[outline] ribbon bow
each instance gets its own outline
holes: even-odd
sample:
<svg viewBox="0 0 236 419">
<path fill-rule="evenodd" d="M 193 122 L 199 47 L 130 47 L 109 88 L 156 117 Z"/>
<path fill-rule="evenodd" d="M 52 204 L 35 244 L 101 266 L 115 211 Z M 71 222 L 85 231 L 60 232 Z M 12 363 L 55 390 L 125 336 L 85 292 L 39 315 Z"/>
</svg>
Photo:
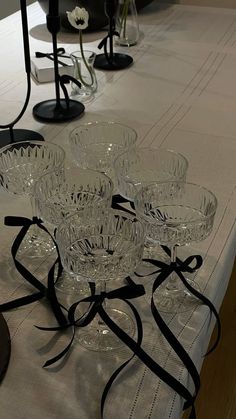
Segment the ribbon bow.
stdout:
<svg viewBox="0 0 236 419">
<path fill-rule="evenodd" d="M 45 53 L 37 51 L 36 53 L 35 51 L 35 57 L 38 58 L 43 58 L 45 57 L 52 61 L 54 61 L 54 54 L 53 52 L 49 53 Z M 62 48 L 57 48 L 57 56 L 60 57 L 66 58 L 70 58 L 69 56 L 65 55 L 65 49 L 61 47 Z M 69 66 L 68 65 L 67 63 L 58 60 L 58 63 L 65 67 Z"/>
<path fill-rule="evenodd" d="M 25 236 L 32 225 L 36 225 L 50 236 L 57 249 L 57 245 L 53 237 L 43 225 L 42 220 L 34 216 L 32 220 L 25 217 L 10 216 L 6 216 L 4 220 L 5 225 L 10 226 L 18 226 L 22 227 L 15 239 L 12 245 L 11 252 L 16 268 L 21 275 L 34 287 L 38 290 L 38 292 L 22 297 L 0 305 L 0 311 L 2 312 L 25 305 L 26 305 L 39 300 L 45 297 L 49 300 L 52 310 L 59 324 L 64 325 L 66 321 L 65 317 L 61 309 L 61 306 L 58 302 L 55 291 L 54 282 L 54 274 L 56 265 L 58 265 L 58 278 L 62 271 L 59 255 L 50 269 L 48 276 L 48 288 L 40 281 L 21 263 L 17 259 L 17 252 Z"/>
<path fill-rule="evenodd" d="M 111 33 L 109 32 L 102 40 L 99 44 L 98 47 L 98 49 L 100 49 L 104 48 L 104 54 L 108 63 L 111 65 L 113 64 L 112 60 L 108 53 L 107 48 L 107 43 L 111 36 L 120 36 L 118 32 L 114 30 L 113 29 Z"/>
</svg>

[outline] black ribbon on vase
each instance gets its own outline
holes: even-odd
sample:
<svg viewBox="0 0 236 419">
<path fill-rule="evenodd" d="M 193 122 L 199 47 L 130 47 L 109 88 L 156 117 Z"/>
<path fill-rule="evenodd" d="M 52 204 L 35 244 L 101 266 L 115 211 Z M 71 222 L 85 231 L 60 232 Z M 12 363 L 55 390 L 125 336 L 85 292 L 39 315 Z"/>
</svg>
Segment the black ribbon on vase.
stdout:
<svg viewBox="0 0 236 419">
<path fill-rule="evenodd" d="M 106 35 L 98 45 L 98 49 L 100 49 L 104 48 L 104 54 L 108 63 L 111 65 L 113 64 L 113 62 L 108 52 L 107 47 L 108 40 L 109 40 L 111 36 L 120 36 L 118 32 L 114 29 L 113 28 L 111 35 L 110 32 Z"/>
<path fill-rule="evenodd" d="M 186 400 L 188 407 L 191 407 L 190 419 L 195 419 L 196 417 L 194 404 L 195 396 L 192 396 L 188 389 L 174 377 L 163 368 L 142 348 L 143 330 L 141 318 L 137 310 L 129 300 L 143 296 L 145 292 L 143 285 L 132 283 L 115 290 L 108 292 L 103 292 L 98 295 L 92 295 L 76 302 L 70 308 L 68 312 L 68 324 L 62 327 L 58 326 L 52 327 L 46 327 L 36 326 L 39 330 L 48 331 L 55 331 L 64 330 L 73 326 L 73 332 L 72 337 L 68 345 L 57 355 L 46 362 L 43 367 L 47 367 L 58 361 L 69 351 L 74 339 L 76 327 L 85 327 L 98 315 L 109 328 L 132 352 L 132 356 L 116 369 L 105 386 L 101 400 L 101 416 L 103 417 L 104 408 L 107 395 L 113 383 L 121 371 L 129 364 L 132 359 L 136 356 L 159 378 L 169 386 L 182 397 Z M 128 305 L 132 312 L 136 321 L 137 337 L 135 341 L 111 319 L 103 305 L 105 299 L 111 300 L 116 299 L 120 299 Z M 75 319 L 75 313 L 80 303 L 90 302 L 90 310 L 84 315 L 78 319 Z"/>
<path fill-rule="evenodd" d="M 59 303 L 56 296 L 54 284 L 55 268 L 58 267 L 57 277 L 61 276 L 62 268 L 56 243 L 53 237 L 43 225 L 41 220 L 35 216 L 31 220 L 25 217 L 11 216 L 6 216 L 4 222 L 6 226 L 18 226 L 22 227 L 15 239 L 12 245 L 11 252 L 17 271 L 22 275 L 25 280 L 39 291 L 29 295 L 15 299 L 6 303 L 0 304 L 0 312 L 4 312 L 18 307 L 32 303 L 46 297 L 49 301 L 52 310 L 59 324 L 63 326 L 67 322 L 63 312 L 62 307 Z M 57 250 L 58 255 L 55 261 L 49 270 L 48 279 L 48 285 L 47 287 L 32 274 L 17 258 L 17 253 L 20 246 L 29 229 L 32 225 L 36 225 L 50 236 Z"/>
</svg>

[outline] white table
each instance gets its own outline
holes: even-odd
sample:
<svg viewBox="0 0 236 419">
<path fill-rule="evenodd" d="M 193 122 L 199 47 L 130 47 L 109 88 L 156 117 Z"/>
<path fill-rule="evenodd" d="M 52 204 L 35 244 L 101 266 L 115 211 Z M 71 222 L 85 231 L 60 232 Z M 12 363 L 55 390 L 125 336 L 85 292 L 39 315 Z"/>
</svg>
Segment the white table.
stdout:
<svg viewBox="0 0 236 419">
<path fill-rule="evenodd" d="M 213 232 L 208 239 L 187 249 L 190 254 L 200 253 L 204 258 L 204 263 L 196 278 L 203 292 L 219 309 L 227 287 L 235 255 L 236 235 L 235 219 L 236 201 L 235 185 L 236 143 L 236 82 L 236 10 L 232 10 L 173 5 L 162 9 L 154 2 L 140 15 L 141 42 L 129 50 L 134 59 L 134 65 L 123 72 L 98 73 L 99 87 L 95 100 L 88 104 L 81 122 L 98 120 L 114 120 L 128 124 L 137 130 L 140 146 L 171 148 L 184 154 L 189 162 L 188 180 L 205 186 L 213 191 L 218 198 L 219 203 Z M 5 314 L 12 336 L 12 354 L 8 371 L 0 389 L 1 416 L 5 419 L 54 419 L 99 419 L 99 406 L 102 390 L 114 367 L 127 357 L 127 349 L 101 354 L 87 351 L 76 345 L 61 367 L 57 365 L 47 371 L 42 368 L 44 362 L 59 351 L 68 341 L 68 337 L 60 335 L 53 338 L 53 334 L 39 331 L 33 326 L 56 324 L 45 303 L 39 302 Z M 141 364 L 137 361 L 127 369 L 113 386 L 106 403 L 105 419 L 172 419 L 180 417 L 183 401 Z M 13 119 L 24 101 L 25 84 L 24 63 L 21 47 L 21 32 L 20 14 L 16 13 L 0 22 L 1 63 L 0 68 L 0 123 Z M 1 190 L 0 271 L 0 287 L 1 303 L 32 290 L 15 271 L 10 260 L 10 248 L 16 229 L 3 226 L 3 216 L 8 215 L 30 215 L 30 208 L 25 199 L 11 196 Z M 165 316 L 166 321 L 189 353 L 199 370 L 203 361 L 202 356 L 208 344 L 213 327 L 207 307 L 200 306 L 196 311 L 174 316 Z M 35 121 L 32 117 L 32 106 L 40 101 L 54 97 L 54 84 L 39 85 L 33 84 L 31 99 L 26 113 L 17 126 L 40 131 L 46 140 L 60 144 L 68 151 L 68 134 L 81 121 L 75 120 L 69 123 L 45 125 Z M 193 388 L 185 370 L 158 332 L 151 320 L 148 302 L 144 300 L 141 306 L 145 328 L 144 346 L 160 364 L 191 388 Z M 50 37 L 45 26 L 45 16 L 36 2 L 28 8 L 29 18 L 31 51 L 51 51 Z M 78 40 L 74 35 L 60 33 L 58 46 L 65 46 L 69 52 L 78 47 Z M 88 46 L 95 49 L 104 32 L 86 35 Z M 42 277 L 47 273 L 43 261 L 37 272 Z"/>
</svg>

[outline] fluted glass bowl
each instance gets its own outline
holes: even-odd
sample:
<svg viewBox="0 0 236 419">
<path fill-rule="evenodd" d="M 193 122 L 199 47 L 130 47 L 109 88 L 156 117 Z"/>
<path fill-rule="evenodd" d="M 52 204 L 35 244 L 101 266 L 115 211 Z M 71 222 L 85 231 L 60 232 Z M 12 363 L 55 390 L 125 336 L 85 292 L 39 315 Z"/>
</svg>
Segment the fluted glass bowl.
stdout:
<svg viewBox="0 0 236 419">
<path fill-rule="evenodd" d="M 113 179 L 114 179 L 113 165 L 117 156 L 124 151 L 129 149 L 134 146 L 137 140 L 137 134 L 132 128 L 115 122 L 88 122 L 90 123 L 80 125 L 71 132 L 69 140 L 72 156 L 75 161 L 80 167 L 94 169 L 103 172 Z"/>
<path fill-rule="evenodd" d="M 64 219 L 78 210 L 84 208 L 93 206 L 100 207 L 98 206 L 109 207 L 111 204 L 113 189 L 113 183 L 106 175 L 99 172 L 87 169 L 83 169 L 78 167 L 71 167 L 64 170 L 62 174 L 57 171 L 53 171 L 46 174 L 39 178 L 35 185 L 34 192 L 36 207 L 39 214 L 44 220 L 55 226 L 59 225 Z"/>
<path fill-rule="evenodd" d="M 38 141 L 23 141 L 8 145 L 0 149 L 0 184 L 11 193 L 22 195 L 31 195 L 35 181 L 44 173 L 56 168 L 63 166 L 65 158 L 65 151 L 59 146 L 53 143 Z"/>
<path fill-rule="evenodd" d="M 137 148 L 130 151 L 126 151 L 117 157 L 114 163 L 114 167 L 118 189 L 120 194 L 126 198 L 133 200 L 138 190 L 142 187 L 152 182 L 174 180 L 185 181 L 188 167 L 188 161 L 184 156 L 171 150 L 163 149 Z"/>
<path fill-rule="evenodd" d="M 74 214 L 66 219 L 57 229 L 56 236 L 63 265 L 68 272 L 74 273 L 82 275 L 92 281 L 105 281 L 121 279 L 134 271 L 142 256 L 144 231 L 142 224 L 133 216 L 125 212 L 111 209 L 92 208 L 88 208 Z"/>
<path fill-rule="evenodd" d="M 211 232 L 213 226 L 214 218 L 217 206 L 217 201 L 214 194 L 202 186 L 190 183 L 169 181 L 171 182 L 167 182 L 153 183 L 141 189 L 137 194 L 134 201 L 137 215 L 146 226 L 146 234 L 149 239 L 160 244 L 172 246 L 176 245 L 181 246 L 187 244 L 204 240 Z"/>
<path fill-rule="evenodd" d="M 32 216 L 36 215 L 35 213 L 33 191 L 34 184 L 41 175 L 53 169 L 63 170 L 65 157 L 65 151 L 59 146 L 49 142 L 35 141 L 23 141 L 14 143 L 6 146 L 0 149 L 0 183 L 8 192 L 19 195 L 25 195 L 30 197 L 32 209 Z M 55 247 L 53 243 L 47 234 L 38 229 L 33 225 L 19 249 L 18 253 L 24 253 L 30 257 L 43 257 L 52 251 Z"/>
</svg>

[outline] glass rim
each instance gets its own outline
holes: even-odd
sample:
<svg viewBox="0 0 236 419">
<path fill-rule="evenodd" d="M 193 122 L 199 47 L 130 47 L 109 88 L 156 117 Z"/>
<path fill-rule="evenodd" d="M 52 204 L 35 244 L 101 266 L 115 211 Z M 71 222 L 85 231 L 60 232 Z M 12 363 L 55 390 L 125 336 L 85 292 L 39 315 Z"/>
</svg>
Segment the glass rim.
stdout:
<svg viewBox="0 0 236 419">
<path fill-rule="evenodd" d="M 134 202 L 136 212 L 145 216 L 145 214 L 144 214 L 138 210 L 138 206 L 135 203 L 137 203 L 137 199 L 143 195 L 141 194 L 150 188 L 150 186 L 158 185 L 173 184 L 173 183 L 178 184 L 193 186 L 193 187 L 206 192 L 213 198 L 213 207 L 211 212 L 204 219 L 204 221 L 210 218 L 215 215 L 217 209 L 218 203 L 218 201 L 214 193 L 210 190 L 204 186 L 194 183 L 190 182 L 178 181 L 173 181 L 169 180 L 171 181 L 161 182 L 152 182 L 145 186 L 140 189 L 137 193 L 134 198 Z M 197 218 L 193 221 L 186 221 L 181 223 L 184 224 L 191 224 L 196 223 L 200 221 L 202 222 L 202 218 Z M 170 225 L 177 225 L 180 223 L 172 221 Z M 161 226 L 164 223 L 160 223 Z"/>
<path fill-rule="evenodd" d="M 76 211 L 72 214 L 67 217 L 65 217 L 63 221 L 59 224 L 56 230 L 55 235 L 56 240 L 62 229 L 66 227 L 66 225 L 70 224 L 70 220 L 84 213 L 90 215 L 93 211 L 98 214 L 103 212 L 106 213 L 111 213 L 115 215 L 119 215 L 123 216 L 133 222 L 134 220 L 139 225 L 142 230 L 143 238 L 145 234 L 145 229 L 143 223 L 137 218 L 136 214 L 131 214 L 125 211 L 111 208 L 112 207 L 98 207 L 88 206 L 90 207 L 83 208 Z M 89 208 L 92 212 L 88 213 L 88 210 Z"/>
<path fill-rule="evenodd" d="M 114 184 L 111 178 L 104 173 L 102 172 L 97 171 L 93 169 L 78 167 L 80 166 L 76 166 L 72 168 L 74 169 L 82 172 L 91 172 L 97 174 L 103 178 L 106 178 L 108 182 L 106 183 L 110 183 L 112 193 L 114 190 Z M 49 176 L 57 171 L 57 169 L 52 169 L 52 170 L 49 171 L 41 175 L 37 180 L 34 185 L 33 190 L 35 194 L 35 196 L 38 196 L 38 191 L 37 191 L 41 180 L 47 176 Z M 64 172 L 69 171 L 70 168 L 64 168 Z M 59 171 L 61 169 L 59 168 L 58 168 Z M 42 200 L 41 196 L 40 199 Z M 42 201 L 45 202 L 45 200 Z"/>
<path fill-rule="evenodd" d="M 66 157 L 66 153 L 65 151 L 60 145 L 46 141 L 34 140 L 22 140 L 24 141 L 20 141 L 12 143 L 0 148 L 0 157 L 6 151 L 12 147 L 22 144 L 42 145 L 43 146 L 47 145 L 55 147 L 61 151 L 63 156 L 63 160 L 61 161 L 60 165 L 56 166 L 56 168 L 60 168 L 64 163 Z M 0 173 L 5 173 L 5 169 L 4 171 L 1 167 L 0 169 Z"/>
<path fill-rule="evenodd" d="M 110 120 L 108 121 L 99 121 L 95 120 L 97 121 L 90 121 L 86 123 L 83 123 L 74 128 L 73 129 L 70 133 L 69 136 L 69 141 L 71 142 L 73 138 L 72 138 L 78 129 L 85 129 L 89 127 L 104 126 L 113 126 L 122 127 L 127 129 L 134 134 L 134 139 L 133 143 L 135 143 L 137 140 L 138 135 L 135 129 L 125 124 L 118 122 Z"/>
<path fill-rule="evenodd" d="M 76 50 L 72 51 L 69 55 L 71 56 L 69 57 L 78 58 L 75 54 L 78 53 L 82 56 L 81 50 L 77 49 L 79 50 Z M 92 54 L 90 55 L 96 55 L 96 52 L 90 49 L 85 48 L 84 50 L 83 48 L 83 53 L 89 52 L 90 53 Z"/>
<path fill-rule="evenodd" d="M 176 151 L 171 149 L 159 148 L 141 147 L 136 147 L 135 150 L 133 148 L 132 153 L 137 151 L 140 152 L 144 150 L 146 151 L 147 150 L 153 152 L 158 151 L 162 151 L 169 152 L 171 155 L 180 156 L 183 160 L 185 164 L 185 170 L 186 172 L 189 166 L 189 163 L 186 157 L 182 154 Z M 125 150 L 125 151 L 118 155 L 114 161 L 114 168 L 117 169 L 118 161 L 122 156 L 127 155 L 131 153 L 131 150 Z M 122 173 L 118 175 L 124 179 L 126 176 L 125 177 Z M 149 182 L 152 183 L 156 183 L 159 181 L 152 181 L 154 182 Z M 186 174 L 182 175 L 185 176 L 185 175 Z"/>
</svg>

